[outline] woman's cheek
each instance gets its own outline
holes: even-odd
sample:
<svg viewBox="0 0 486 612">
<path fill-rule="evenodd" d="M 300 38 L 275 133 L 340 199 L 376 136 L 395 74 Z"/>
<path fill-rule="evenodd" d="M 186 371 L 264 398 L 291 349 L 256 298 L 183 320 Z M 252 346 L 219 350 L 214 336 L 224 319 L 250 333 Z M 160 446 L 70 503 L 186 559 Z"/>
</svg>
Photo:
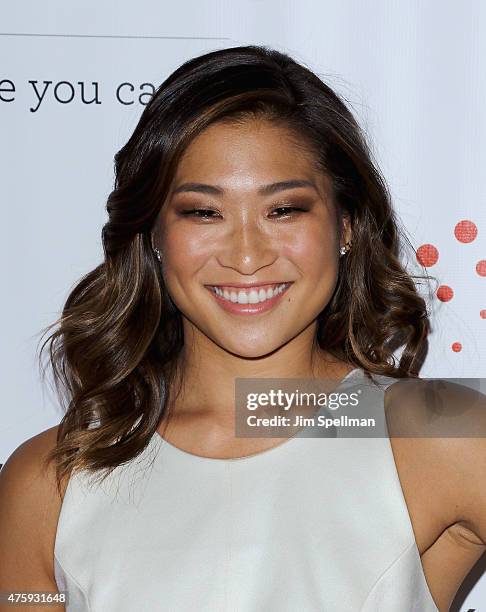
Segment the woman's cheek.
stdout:
<svg viewBox="0 0 486 612">
<path fill-rule="evenodd" d="M 320 278 L 327 270 L 332 274 L 337 268 L 338 248 L 337 241 L 334 237 L 331 239 L 324 237 L 322 230 L 314 231 L 308 229 L 304 231 L 298 231 L 288 238 L 282 246 L 281 253 L 296 265 L 306 276 Z"/>
<path fill-rule="evenodd" d="M 190 274 L 195 271 L 204 260 L 209 255 L 213 241 L 207 239 L 205 235 L 198 236 L 194 231 L 188 232 L 174 228 L 174 229 L 167 233 L 163 242 L 163 250 L 168 267 L 178 271 L 185 271 L 186 274 Z"/>
</svg>

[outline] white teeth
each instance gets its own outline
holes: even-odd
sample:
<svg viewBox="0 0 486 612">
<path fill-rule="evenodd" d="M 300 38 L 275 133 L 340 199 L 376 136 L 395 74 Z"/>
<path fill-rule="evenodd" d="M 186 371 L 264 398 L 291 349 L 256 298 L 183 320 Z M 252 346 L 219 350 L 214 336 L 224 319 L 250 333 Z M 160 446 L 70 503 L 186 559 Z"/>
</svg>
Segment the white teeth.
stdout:
<svg viewBox="0 0 486 612">
<path fill-rule="evenodd" d="M 244 304 L 248 303 L 248 295 L 242 290 L 241 289 L 238 293 L 238 303 L 240 304 Z"/>
<path fill-rule="evenodd" d="M 260 303 L 272 298 L 281 293 L 288 285 L 284 283 L 276 286 L 274 288 L 270 287 L 266 290 L 263 288 L 257 289 L 243 290 L 243 289 L 232 291 L 225 289 L 224 290 L 219 287 L 212 287 L 212 290 L 219 296 L 233 303 L 246 304 L 255 304 Z"/>
<path fill-rule="evenodd" d="M 259 298 L 259 292 L 256 290 L 250 290 L 248 301 L 250 304 L 254 304 L 259 303 L 260 299 Z"/>
</svg>

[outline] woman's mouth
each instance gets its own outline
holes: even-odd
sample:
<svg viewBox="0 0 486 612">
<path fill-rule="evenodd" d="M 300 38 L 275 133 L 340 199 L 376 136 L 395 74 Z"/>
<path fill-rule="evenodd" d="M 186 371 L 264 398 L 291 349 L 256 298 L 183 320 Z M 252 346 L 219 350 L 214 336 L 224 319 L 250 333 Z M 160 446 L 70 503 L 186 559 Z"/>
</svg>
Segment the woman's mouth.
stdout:
<svg viewBox="0 0 486 612">
<path fill-rule="evenodd" d="M 205 285 L 216 300 L 219 305 L 227 311 L 236 314 L 257 314 L 265 312 L 274 307 L 293 282 L 282 282 L 245 288 L 232 286 L 218 286 Z"/>
</svg>

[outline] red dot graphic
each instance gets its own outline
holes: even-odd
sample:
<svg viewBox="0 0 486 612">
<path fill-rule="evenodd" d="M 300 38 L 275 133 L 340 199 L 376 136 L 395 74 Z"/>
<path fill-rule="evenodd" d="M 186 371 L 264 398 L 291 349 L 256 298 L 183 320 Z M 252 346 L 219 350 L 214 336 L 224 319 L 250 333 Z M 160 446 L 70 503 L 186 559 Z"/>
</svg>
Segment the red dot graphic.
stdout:
<svg viewBox="0 0 486 612">
<path fill-rule="evenodd" d="M 437 249 L 434 245 L 426 243 L 422 245 L 417 249 L 416 256 L 417 259 L 420 264 L 426 267 L 434 266 L 437 262 L 439 257 L 439 253 Z"/>
<path fill-rule="evenodd" d="M 436 294 L 438 299 L 443 302 L 447 302 L 451 300 L 454 294 L 452 288 L 446 285 L 442 285 L 437 288 Z"/>
<path fill-rule="evenodd" d="M 451 347 L 454 352 L 460 352 L 462 349 L 462 344 L 458 342 L 454 342 Z"/>
<path fill-rule="evenodd" d="M 478 275 L 482 276 L 486 276 L 486 260 L 480 260 L 476 265 L 476 271 Z"/>
<path fill-rule="evenodd" d="M 480 316 L 482 319 L 486 319 L 486 309 L 482 309 L 480 312 Z"/>
<path fill-rule="evenodd" d="M 457 223 L 454 229 L 454 233 L 456 238 L 459 242 L 465 243 L 469 243 L 475 240 L 478 232 L 477 227 L 472 221 L 468 220 L 462 220 Z"/>
</svg>

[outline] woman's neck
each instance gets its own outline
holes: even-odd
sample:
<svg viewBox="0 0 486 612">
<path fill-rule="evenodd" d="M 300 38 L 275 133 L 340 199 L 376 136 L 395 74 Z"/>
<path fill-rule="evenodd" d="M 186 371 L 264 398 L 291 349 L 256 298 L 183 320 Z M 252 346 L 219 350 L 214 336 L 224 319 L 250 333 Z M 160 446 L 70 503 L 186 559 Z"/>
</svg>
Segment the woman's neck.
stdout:
<svg viewBox="0 0 486 612">
<path fill-rule="evenodd" d="M 180 393 L 170 407 L 171 419 L 196 420 L 202 419 L 214 423 L 217 427 L 230 430 L 234 429 L 235 415 L 235 378 L 282 378 L 329 379 L 338 382 L 353 369 L 350 365 L 333 357 L 325 351 L 314 349 L 313 345 L 315 330 L 311 327 L 272 353 L 257 358 L 244 358 L 227 352 L 199 331 L 195 331 L 185 345 L 181 359 L 182 384 Z"/>
</svg>

